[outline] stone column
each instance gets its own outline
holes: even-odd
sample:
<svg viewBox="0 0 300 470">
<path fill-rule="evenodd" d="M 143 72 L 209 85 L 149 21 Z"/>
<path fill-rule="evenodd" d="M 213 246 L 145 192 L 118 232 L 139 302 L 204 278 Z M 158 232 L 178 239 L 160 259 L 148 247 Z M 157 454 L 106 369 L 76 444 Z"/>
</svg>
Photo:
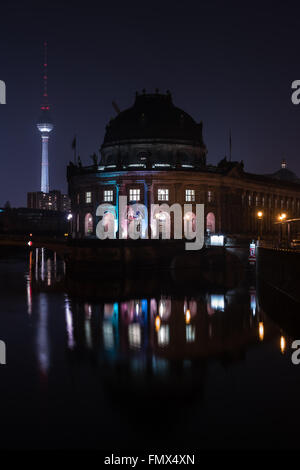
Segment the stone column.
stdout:
<svg viewBox="0 0 300 470">
<path fill-rule="evenodd" d="M 176 183 L 174 184 L 175 190 L 175 199 L 174 203 L 178 203 L 181 205 L 182 211 L 182 219 L 181 223 L 182 223 L 181 227 L 182 231 L 182 239 L 184 235 L 184 210 L 185 198 L 185 194 L 182 193 L 182 188 L 183 184 L 181 183 Z M 171 237 L 174 238 L 174 225 L 175 224 L 171 225 Z"/>
<path fill-rule="evenodd" d="M 117 218 L 117 225 L 116 238 L 119 238 L 119 221 L 120 217 L 119 208 L 119 201 L 120 187 L 120 183 L 116 182 L 115 185 L 115 192 L 116 190 L 115 198 L 115 202 Z"/>
</svg>

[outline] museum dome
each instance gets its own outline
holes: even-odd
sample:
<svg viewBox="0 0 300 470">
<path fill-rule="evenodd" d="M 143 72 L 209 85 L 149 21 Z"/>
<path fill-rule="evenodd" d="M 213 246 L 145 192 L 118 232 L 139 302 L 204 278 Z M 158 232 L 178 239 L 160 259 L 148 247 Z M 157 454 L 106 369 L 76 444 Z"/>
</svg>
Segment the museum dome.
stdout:
<svg viewBox="0 0 300 470">
<path fill-rule="evenodd" d="M 277 179 L 283 181 L 298 183 L 300 182 L 299 178 L 298 177 L 294 172 L 287 168 L 287 163 L 285 159 L 283 159 L 281 163 L 281 167 L 279 170 L 269 176 L 273 177 L 271 178 Z"/>
<path fill-rule="evenodd" d="M 183 141 L 195 146 L 204 146 L 202 135 L 202 123 L 196 123 L 192 117 L 181 109 L 174 106 L 170 92 L 163 94 L 157 92 L 150 94 L 143 92 L 142 94 L 136 93 L 135 103 L 132 107 L 121 112 L 107 124 L 104 140 L 102 147 L 119 143 L 131 141 L 148 141 L 149 139 L 164 140 Z"/>
</svg>

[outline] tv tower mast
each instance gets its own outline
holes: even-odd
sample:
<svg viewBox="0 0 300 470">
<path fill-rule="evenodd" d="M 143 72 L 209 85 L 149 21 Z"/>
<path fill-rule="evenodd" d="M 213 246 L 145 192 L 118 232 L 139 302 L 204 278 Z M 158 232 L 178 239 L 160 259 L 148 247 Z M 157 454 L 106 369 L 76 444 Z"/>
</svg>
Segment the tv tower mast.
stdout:
<svg viewBox="0 0 300 470">
<path fill-rule="evenodd" d="M 41 176 L 41 191 L 45 193 L 49 193 L 49 172 L 48 151 L 48 147 L 49 135 L 53 128 L 53 124 L 49 114 L 50 107 L 48 101 L 48 91 L 47 87 L 48 83 L 47 56 L 47 42 L 44 42 L 44 52 L 43 75 L 43 81 L 44 85 L 43 90 L 43 103 L 41 106 L 41 115 L 37 123 L 37 127 L 41 134 L 42 142 L 42 153 Z"/>
</svg>

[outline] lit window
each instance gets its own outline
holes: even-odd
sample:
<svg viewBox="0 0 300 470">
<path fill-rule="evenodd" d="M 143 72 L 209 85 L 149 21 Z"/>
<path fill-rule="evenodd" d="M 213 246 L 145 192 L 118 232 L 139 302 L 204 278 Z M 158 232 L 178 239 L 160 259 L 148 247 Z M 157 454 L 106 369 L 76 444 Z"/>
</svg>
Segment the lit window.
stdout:
<svg viewBox="0 0 300 470">
<path fill-rule="evenodd" d="M 186 189 L 185 194 L 186 192 L 186 196 L 185 198 L 187 202 L 191 202 L 195 201 L 195 190 L 190 189 Z"/>
<path fill-rule="evenodd" d="M 208 191 L 207 195 L 208 199 L 208 202 L 212 202 L 213 198 L 213 192 L 212 191 Z"/>
<path fill-rule="evenodd" d="M 129 200 L 132 201 L 140 201 L 140 189 L 130 189 Z"/>
<path fill-rule="evenodd" d="M 112 202 L 113 200 L 113 190 L 104 190 L 104 202 Z"/>
<path fill-rule="evenodd" d="M 251 206 L 251 204 L 252 200 L 251 195 L 248 195 L 248 205 Z"/>
<path fill-rule="evenodd" d="M 87 203 L 91 203 L 92 201 L 92 196 L 91 192 L 86 192 L 85 197 L 86 204 Z"/>
<path fill-rule="evenodd" d="M 158 200 L 161 201 L 168 201 L 169 199 L 169 190 L 167 189 L 158 189 Z"/>
</svg>

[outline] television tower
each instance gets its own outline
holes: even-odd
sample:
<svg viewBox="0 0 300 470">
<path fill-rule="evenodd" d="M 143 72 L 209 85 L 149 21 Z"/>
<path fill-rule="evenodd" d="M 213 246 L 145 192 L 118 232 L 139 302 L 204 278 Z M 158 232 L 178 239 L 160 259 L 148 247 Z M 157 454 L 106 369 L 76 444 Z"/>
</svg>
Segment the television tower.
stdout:
<svg viewBox="0 0 300 470">
<path fill-rule="evenodd" d="M 48 151 L 48 147 L 49 135 L 53 128 L 53 124 L 49 114 L 50 107 L 48 101 L 48 91 L 47 87 L 48 83 L 47 58 L 47 42 L 44 42 L 44 52 L 43 75 L 43 103 L 41 106 L 41 115 L 37 123 L 37 127 L 41 134 L 42 142 L 42 153 L 41 176 L 41 191 L 45 193 L 49 193 L 49 172 Z"/>
</svg>

